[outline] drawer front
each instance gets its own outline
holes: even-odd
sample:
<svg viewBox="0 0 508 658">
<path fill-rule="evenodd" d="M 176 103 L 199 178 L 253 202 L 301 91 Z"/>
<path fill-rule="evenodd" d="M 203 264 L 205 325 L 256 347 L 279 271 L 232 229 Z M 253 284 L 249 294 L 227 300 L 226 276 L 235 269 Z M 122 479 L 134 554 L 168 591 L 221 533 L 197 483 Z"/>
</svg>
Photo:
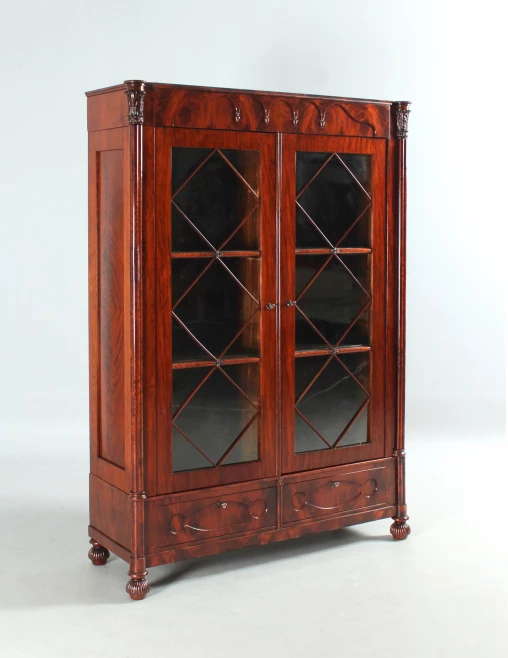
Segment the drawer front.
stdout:
<svg viewBox="0 0 508 658">
<path fill-rule="evenodd" d="M 219 493 L 185 502 L 172 502 L 171 504 L 161 505 L 157 508 L 157 544 L 159 548 L 172 545 L 191 542 L 271 527 L 276 525 L 276 504 L 277 498 L 276 487 L 269 487 L 223 495 Z"/>
<path fill-rule="evenodd" d="M 393 460 L 383 460 L 377 463 L 373 462 L 352 467 L 344 467 L 333 469 L 327 469 L 326 476 L 321 473 L 302 475 L 298 480 L 285 483 L 283 490 L 283 508 L 282 515 L 283 523 L 290 523 L 323 516 L 339 515 L 344 512 L 394 504 L 395 500 L 395 489 Z"/>
</svg>

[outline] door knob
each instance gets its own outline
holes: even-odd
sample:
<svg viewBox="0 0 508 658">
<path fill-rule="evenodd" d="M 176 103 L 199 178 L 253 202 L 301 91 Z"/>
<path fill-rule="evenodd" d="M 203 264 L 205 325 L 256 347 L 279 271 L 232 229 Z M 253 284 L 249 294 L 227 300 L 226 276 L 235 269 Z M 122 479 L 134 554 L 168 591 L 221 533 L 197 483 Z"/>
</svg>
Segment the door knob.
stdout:
<svg viewBox="0 0 508 658">
<path fill-rule="evenodd" d="M 296 301 L 292 300 L 287 300 L 285 303 L 286 306 L 289 307 L 294 306 L 296 305 Z"/>
<path fill-rule="evenodd" d="M 265 305 L 265 309 L 267 310 L 271 310 L 275 308 L 276 305 L 273 303 L 269 303 Z"/>
</svg>

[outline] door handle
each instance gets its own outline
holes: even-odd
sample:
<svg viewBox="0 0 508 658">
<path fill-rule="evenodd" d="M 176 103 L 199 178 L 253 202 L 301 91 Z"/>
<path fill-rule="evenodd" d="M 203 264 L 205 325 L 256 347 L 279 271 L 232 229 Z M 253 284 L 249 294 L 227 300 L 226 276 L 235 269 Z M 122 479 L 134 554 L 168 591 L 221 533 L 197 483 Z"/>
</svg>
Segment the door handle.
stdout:
<svg viewBox="0 0 508 658">
<path fill-rule="evenodd" d="M 265 309 L 267 310 L 271 310 L 275 308 L 276 306 L 277 305 L 273 303 L 269 303 L 265 305 Z"/>
<path fill-rule="evenodd" d="M 296 301 L 292 300 L 287 300 L 285 303 L 286 306 L 289 307 L 294 306 L 296 305 Z"/>
</svg>

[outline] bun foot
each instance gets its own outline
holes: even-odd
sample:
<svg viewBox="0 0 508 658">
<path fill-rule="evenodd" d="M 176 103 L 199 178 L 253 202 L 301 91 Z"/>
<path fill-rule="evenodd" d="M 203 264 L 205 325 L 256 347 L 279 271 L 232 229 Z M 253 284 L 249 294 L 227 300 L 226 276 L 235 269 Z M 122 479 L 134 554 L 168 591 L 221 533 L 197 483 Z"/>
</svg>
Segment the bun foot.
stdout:
<svg viewBox="0 0 508 658">
<path fill-rule="evenodd" d="M 145 578 L 147 572 L 139 575 L 129 572 L 130 579 L 126 585 L 126 591 L 133 600 L 142 600 L 146 597 L 150 590 L 150 583 Z"/>
<path fill-rule="evenodd" d="M 94 540 L 89 540 L 93 547 L 88 551 L 88 556 L 94 566 L 100 566 L 105 565 L 107 561 L 110 556 L 110 552 L 106 548 L 102 546 Z"/>
<path fill-rule="evenodd" d="M 401 541 L 407 539 L 407 538 L 411 532 L 410 526 L 405 521 L 395 519 L 393 524 L 391 525 L 390 529 L 393 539 L 397 541 Z"/>
</svg>

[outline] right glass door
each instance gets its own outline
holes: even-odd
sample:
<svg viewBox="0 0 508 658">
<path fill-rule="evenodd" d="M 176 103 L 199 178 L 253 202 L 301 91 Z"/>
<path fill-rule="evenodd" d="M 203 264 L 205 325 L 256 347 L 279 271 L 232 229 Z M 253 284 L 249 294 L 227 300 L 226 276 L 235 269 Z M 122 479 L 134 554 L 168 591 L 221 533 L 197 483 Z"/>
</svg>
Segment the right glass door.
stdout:
<svg viewBox="0 0 508 658">
<path fill-rule="evenodd" d="M 280 282 L 281 354 L 282 470 L 287 473 L 377 458 L 384 456 L 386 245 L 386 140 L 293 135 L 284 135 L 282 139 L 282 172 Z"/>
</svg>

